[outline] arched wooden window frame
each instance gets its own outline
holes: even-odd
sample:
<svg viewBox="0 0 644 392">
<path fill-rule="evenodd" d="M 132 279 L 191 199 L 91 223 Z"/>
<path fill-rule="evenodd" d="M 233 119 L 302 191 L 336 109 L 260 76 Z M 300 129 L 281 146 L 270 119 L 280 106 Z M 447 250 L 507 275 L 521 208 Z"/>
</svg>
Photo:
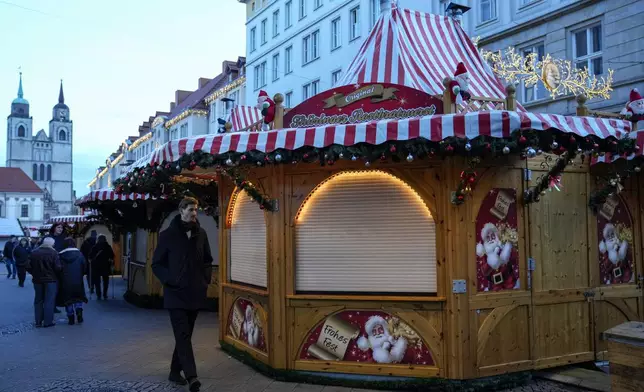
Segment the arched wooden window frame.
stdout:
<svg viewBox="0 0 644 392">
<path fill-rule="evenodd" d="M 26 137 L 26 127 L 25 129 L 24 125 L 19 125 L 17 131 L 17 137 Z"/>
<path fill-rule="evenodd" d="M 40 180 L 42 181 L 46 179 L 45 174 L 45 165 L 41 163 L 40 165 L 39 176 Z"/>
<path fill-rule="evenodd" d="M 444 301 L 446 292 L 444 264 L 445 258 L 443 251 L 445 242 L 442 218 L 436 207 L 437 203 L 436 199 L 438 192 L 437 184 L 424 182 L 423 179 L 417 180 L 396 170 L 367 169 L 369 170 L 347 170 L 331 173 L 314 187 L 301 202 L 290 222 L 290 231 L 289 235 L 292 245 L 289 250 L 291 262 L 286 276 L 292 276 L 292 282 L 289 282 L 288 294 L 295 298 L 307 299 L 316 298 L 361 298 L 370 293 L 356 293 L 328 292 L 312 294 L 308 293 L 298 293 L 296 289 L 297 247 L 297 219 L 307 202 L 315 192 L 326 183 L 345 173 L 366 172 L 380 172 L 391 176 L 399 180 L 411 188 L 421 199 L 425 207 L 430 211 L 435 226 L 436 262 L 435 276 L 437 288 L 435 292 L 421 293 L 406 297 L 410 300 L 433 301 Z M 378 294 L 384 299 L 399 299 L 406 298 L 393 293 Z"/>
<path fill-rule="evenodd" d="M 48 164 L 47 167 L 47 181 L 51 181 L 52 173 L 52 168 L 51 164 Z"/>
<path fill-rule="evenodd" d="M 32 176 L 34 181 L 38 181 L 39 180 L 38 175 L 38 164 L 34 163 L 33 166 L 33 171 Z"/>
<path fill-rule="evenodd" d="M 242 193 L 245 197 L 249 197 L 243 189 L 236 187 L 231 195 L 226 215 L 226 220 L 225 225 L 226 231 L 227 253 L 226 251 L 227 273 L 226 279 L 229 283 L 258 288 L 261 290 L 268 290 L 268 267 L 267 230 L 266 231 L 267 219 L 266 212 L 260 209 L 258 204 L 256 208 L 263 213 L 265 233 L 263 244 L 265 253 L 266 273 L 266 285 L 255 285 L 247 283 L 235 281 L 232 278 L 231 268 L 232 264 L 232 228 L 232 221 L 236 206 L 240 196 Z"/>
</svg>

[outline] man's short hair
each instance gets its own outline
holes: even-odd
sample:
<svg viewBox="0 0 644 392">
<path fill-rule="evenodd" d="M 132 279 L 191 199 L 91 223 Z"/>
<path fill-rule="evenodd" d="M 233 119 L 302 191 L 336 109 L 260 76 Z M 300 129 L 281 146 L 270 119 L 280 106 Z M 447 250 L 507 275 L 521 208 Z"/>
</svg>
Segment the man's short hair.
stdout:
<svg viewBox="0 0 644 392">
<path fill-rule="evenodd" d="M 13 239 L 17 238 L 15 235 L 11 235 L 10 239 Z"/>
<path fill-rule="evenodd" d="M 196 198 L 190 197 L 184 197 L 179 204 L 179 209 L 182 210 L 186 209 L 188 206 L 193 205 L 198 205 L 198 202 Z"/>
<path fill-rule="evenodd" d="M 50 237 L 45 237 L 42 244 L 43 246 L 53 248 L 55 242 L 54 238 Z"/>
</svg>

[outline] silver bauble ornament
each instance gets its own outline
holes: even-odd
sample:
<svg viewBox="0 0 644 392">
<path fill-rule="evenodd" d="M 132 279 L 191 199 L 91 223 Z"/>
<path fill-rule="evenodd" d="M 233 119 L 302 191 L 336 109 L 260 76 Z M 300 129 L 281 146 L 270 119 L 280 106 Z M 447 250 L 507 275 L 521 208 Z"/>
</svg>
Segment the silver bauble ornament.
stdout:
<svg viewBox="0 0 644 392">
<path fill-rule="evenodd" d="M 465 145 L 465 150 L 467 151 L 471 151 L 472 147 L 472 146 L 468 141 Z"/>
<path fill-rule="evenodd" d="M 530 147 L 526 150 L 526 156 L 529 158 L 534 158 L 537 154 L 536 150 L 534 148 Z"/>
<path fill-rule="evenodd" d="M 558 148 L 559 144 L 555 141 L 553 141 L 551 145 L 551 148 L 554 149 Z"/>
<path fill-rule="evenodd" d="M 635 167 L 634 170 L 635 172 L 639 173 L 641 170 L 642 169 L 638 166 L 639 167 Z"/>
<path fill-rule="evenodd" d="M 410 154 L 409 153 L 406 159 L 408 162 L 412 162 L 414 159 L 412 155 Z"/>
<path fill-rule="evenodd" d="M 370 166 L 370 162 L 368 161 L 366 161 L 365 164 L 366 167 L 369 167 Z"/>
<path fill-rule="evenodd" d="M 509 154 L 510 152 L 510 148 L 507 146 L 505 146 L 502 151 L 503 151 L 504 154 Z"/>
<path fill-rule="evenodd" d="M 225 165 L 231 166 L 233 165 L 233 161 L 229 158 L 228 158 L 225 163 L 227 164 Z"/>
<path fill-rule="evenodd" d="M 281 153 L 280 155 L 279 153 L 275 155 L 275 161 L 279 161 L 278 162 L 282 160 L 282 158 Z"/>
<path fill-rule="evenodd" d="M 354 154 L 351 158 L 352 161 L 356 161 L 357 159 L 357 158 Z"/>
<path fill-rule="evenodd" d="M 256 162 L 257 166 L 262 166 L 262 162 L 260 161 L 258 161 Z"/>
<path fill-rule="evenodd" d="M 342 159 L 344 158 L 344 155 L 341 151 L 339 154 L 339 158 Z"/>
<path fill-rule="evenodd" d="M 542 155 L 543 151 L 541 149 L 537 149 L 536 152 L 536 154 L 539 155 L 537 156 Z"/>
</svg>

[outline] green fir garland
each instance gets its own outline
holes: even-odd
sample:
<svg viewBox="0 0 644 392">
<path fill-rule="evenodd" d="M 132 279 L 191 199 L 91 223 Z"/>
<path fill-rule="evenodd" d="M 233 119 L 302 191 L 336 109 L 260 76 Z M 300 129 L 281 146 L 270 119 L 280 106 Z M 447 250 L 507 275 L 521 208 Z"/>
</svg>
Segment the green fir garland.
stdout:
<svg viewBox="0 0 644 392">
<path fill-rule="evenodd" d="M 620 193 L 624 186 L 624 182 L 630 177 L 641 172 L 641 168 L 639 160 L 638 158 L 637 160 L 628 162 L 625 168 L 618 173 L 614 173 L 608 176 L 599 179 L 599 183 L 603 183 L 602 187 L 591 192 L 589 199 L 589 207 L 594 214 L 597 214 L 608 198 L 612 196 Z"/>
<path fill-rule="evenodd" d="M 570 163 L 575 159 L 577 152 L 574 148 L 563 153 L 557 160 L 555 164 L 547 173 L 543 175 L 537 180 L 537 184 L 524 191 L 523 198 L 524 205 L 539 201 L 541 196 L 545 195 L 545 191 L 550 188 L 550 184 L 558 178 L 568 165 Z"/>
</svg>

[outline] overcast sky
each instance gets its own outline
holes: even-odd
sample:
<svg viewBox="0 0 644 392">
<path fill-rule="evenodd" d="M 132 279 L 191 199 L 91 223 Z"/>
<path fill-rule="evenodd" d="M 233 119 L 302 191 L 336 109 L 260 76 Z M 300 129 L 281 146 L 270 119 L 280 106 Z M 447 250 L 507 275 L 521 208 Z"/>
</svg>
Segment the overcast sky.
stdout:
<svg viewBox="0 0 644 392">
<path fill-rule="evenodd" d="M 24 98 L 29 101 L 35 135 L 39 129 L 47 130 L 53 107 L 57 102 L 60 79 L 64 80 L 65 103 L 70 107 L 70 115 L 74 125 L 74 188 L 79 198 L 88 192 L 87 183 L 94 177 L 95 171 L 128 135 L 136 135 L 139 125 L 158 110 L 168 110 L 176 89 L 195 90 L 199 77 L 213 77 L 221 72 L 221 62 L 245 55 L 245 6 L 236 0 L 56 0 L 0 0 L 0 117 L 4 120 L 10 113 L 10 104 L 17 94 L 19 66 L 23 73 Z M 6 164 L 6 126 L 0 126 L 0 167 Z"/>
</svg>

